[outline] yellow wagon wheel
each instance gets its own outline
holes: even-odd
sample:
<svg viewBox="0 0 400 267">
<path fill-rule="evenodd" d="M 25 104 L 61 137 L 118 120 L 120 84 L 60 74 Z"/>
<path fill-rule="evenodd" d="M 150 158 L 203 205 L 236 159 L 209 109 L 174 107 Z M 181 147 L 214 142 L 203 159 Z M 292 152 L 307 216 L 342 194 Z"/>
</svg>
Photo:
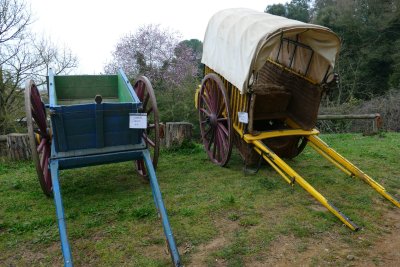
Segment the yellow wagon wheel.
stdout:
<svg viewBox="0 0 400 267">
<path fill-rule="evenodd" d="M 232 149 L 232 130 L 231 117 L 228 98 L 224 84 L 216 74 L 211 73 L 204 77 L 199 94 L 198 107 L 201 135 L 206 152 L 213 163 L 221 166 L 225 166 L 229 160 Z"/>
<path fill-rule="evenodd" d="M 147 77 L 143 76 L 139 76 L 135 81 L 134 88 L 135 92 L 142 103 L 142 108 L 141 112 L 147 113 L 147 128 L 148 129 L 144 130 L 143 137 L 147 145 L 151 155 L 154 168 L 156 170 L 159 155 L 160 139 L 159 110 L 158 109 L 155 94 L 152 86 L 150 82 Z M 137 172 L 142 176 L 147 176 L 147 171 L 143 160 L 136 160 L 136 166 Z"/>
<path fill-rule="evenodd" d="M 44 103 L 43 103 L 38 89 L 33 81 L 29 81 L 25 89 L 25 103 L 26 119 L 30 143 L 32 159 L 35 165 L 39 182 L 45 195 L 50 196 L 52 195 L 52 185 L 51 176 L 49 168 L 49 163 L 51 152 L 51 137 L 50 130 L 47 125 L 47 121 Z"/>
</svg>

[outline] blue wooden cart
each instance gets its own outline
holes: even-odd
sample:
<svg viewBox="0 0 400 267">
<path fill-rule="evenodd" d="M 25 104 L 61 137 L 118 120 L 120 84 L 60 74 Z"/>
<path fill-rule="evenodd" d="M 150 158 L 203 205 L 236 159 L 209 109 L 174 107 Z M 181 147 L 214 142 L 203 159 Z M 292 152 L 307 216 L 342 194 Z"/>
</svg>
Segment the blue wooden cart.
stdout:
<svg viewBox="0 0 400 267">
<path fill-rule="evenodd" d="M 65 266 L 73 266 L 71 249 L 68 240 L 63 206 L 59 182 L 59 170 L 126 161 L 135 160 L 139 174 L 148 177 L 156 207 L 161 218 L 172 260 L 175 266 L 181 266 L 178 252 L 174 239 L 155 173 L 155 167 L 157 163 L 159 147 L 159 134 L 158 111 L 153 89 L 147 78 L 143 76 L 136 79 L 133 88 L 121 69 L 117 75 L 97 75 L 63 76 L 55 75 L 50 69 L 48 77 L 48 83 L 49 105 L 43 105 L 39 90 L 33 81 L 28 82 L 25 91 L 25 103 L 28 129 L 32 151 L 32 157 L 35 164 L 40 184 L 44 193 L 48 196 L 54 196 L 55 206 Z M 50 117 L 50 127 L 48 127 L 48 117 Z"/>
</svg>

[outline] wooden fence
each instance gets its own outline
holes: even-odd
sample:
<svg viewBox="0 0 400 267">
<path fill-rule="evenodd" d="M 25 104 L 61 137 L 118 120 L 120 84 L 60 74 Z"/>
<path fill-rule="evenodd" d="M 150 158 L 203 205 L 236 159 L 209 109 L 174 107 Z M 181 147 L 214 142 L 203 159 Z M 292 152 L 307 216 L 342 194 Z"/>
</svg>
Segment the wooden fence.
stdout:
<svg viewBox="0 0 400 267">
<path fill-rule="evenodd" d="M 372 133 L 377 133 L 380 129 L 382 125 L 382 119 L 379 113 L 375 113 L 373 114 L 351 114 L 341 115 L 337 114 L 323 115 L 318 115 L 318 120 L 361 120 L 359 119 L 368 120 L 372 120 Z"/>
</svg>

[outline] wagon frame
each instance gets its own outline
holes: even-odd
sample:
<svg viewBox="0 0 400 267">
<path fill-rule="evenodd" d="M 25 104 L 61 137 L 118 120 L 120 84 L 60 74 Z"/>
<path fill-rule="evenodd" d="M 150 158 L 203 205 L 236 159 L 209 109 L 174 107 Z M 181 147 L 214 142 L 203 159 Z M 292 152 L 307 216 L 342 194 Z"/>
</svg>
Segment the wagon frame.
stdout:
<svg viewBox="0 0 400 267">
<path fill-rule="evenodd" d="M 137 173 L 149 180 L 154 202 L 161 221 L 169 250 L 174 266 L 181 266 L 180 257 L 175 242 L 156 176 L 155 169 L 157 164 L 159 147 L 159 122 L 157 105 L 153 89 L 149 80 L 143 76 L 139 76 L 132 87 L 121 68 L 116 75 L 80 75 L 58 76 L 50 69 L 48 75 L 48 84 L 49 104 L 45 105 L 42 101 L 38 88 L 32 80 L 27 82 L 25 90 L 25 104 L 28 129 L 33 159 L 41 187 L 45 195 L 54 198 L 62 252 L 64 260 L 64 266 L 73 266 L 72 254 L 68 239 L 59 179 L 59 170 L 126 161 L 135 161 Z M 139 115 L 139 121 L 145 113 L 147 120 L 147 125 L 136 126 L 135 120 Z M 50 126 L 48 126 L 48 117 L 50 117 Z"/>
<path fill-rule="evenodd" d="M 315 128 L 320 102 L 323 95 L 336 80 L 336 75 L 333 71 L 340 46 L 340 40 L 336 34 L 329 29 L 321 26 L 305 23 L 247 9 L 225 9 L 217 13 L 210 19 L 205 36 L 202 61 L 205 65 L 204 77 L 200 86 L 196 92 L 195 103 L 198 110 L 201 134 L 205 150 L 213 163 L 224 166 L 228 163 L 233 145 L 237 147 L 246 165 L 254 165 L 264 160 L 293 187 L 297 183 L 353 231 L 360 228 L 329 201 L 282 159 L 296 157 L 308 145 L 350 177 L 358 177 L 395 205 L 400 208 L 400 202 L 387 192 L 383 187 L 330 147 L 318 137 L 319 131 Z"/>
</svg>

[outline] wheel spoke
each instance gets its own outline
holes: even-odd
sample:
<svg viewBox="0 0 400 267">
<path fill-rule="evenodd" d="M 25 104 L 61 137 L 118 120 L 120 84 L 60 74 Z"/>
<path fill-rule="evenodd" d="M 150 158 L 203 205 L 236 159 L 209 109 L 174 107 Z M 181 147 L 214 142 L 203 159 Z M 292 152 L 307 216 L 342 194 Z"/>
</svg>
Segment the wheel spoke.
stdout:
<svg viewBox="0 0 400 267">
<path fill-rule="evenodd" d="M 208 97 L 212 96 L 211 95 L 211 90 L 209 86 L 210 82 L 210 80 L 206 80 L 204 84 L 205 89 L 205 93 L 204 95 Z"/>
<path fill-rule="evenodd" d="M 214 110 L 217 114 L 219 109 L 219 107 L 218 109 L 220 102 L 220 92 L 218 88 L 218 84 L 217 86 L 216 81 L 213 81 L 214 89 L 213 87 L 214 99 L 215 99 L 214 104 Z"/>
<path fill-rule="evenodd" d="M 204 104 L 205 102 L 207 109 L 208 107 L 209 112 L 212 112 L 211 103 L 209 103 L 209 100 L 204 97 L 206 96 L 201 96 L 201 99 L 202 97 Z"/>
<path fill-rule="evenodd" d="M 217 118 L 220 118 L 222 116 L 223 112 L 226 108 L 225 107 L 225 102 L 223 101 L 222 100 L 221 105 L 219 109 L 217 114 Z"/>
<path fill-rule="evenodd" d="M 214 93 L 213 82 L 212 81 L 207 83 L 210 86 L 206 86 L 207 92 L 207 97 L 206 99 L 204 94 L 203 98 L 205 100 L 209 110 L 211 111 L 209 112 L 215 113 L 216 109 L 215 108 Z M 211 83 L 211 87 L 210 85 Z"/>
<path fill-rule="evenodd" d="M 45 144 L 46 146 L 47 140 L 46 138 L 42 138 L 38 147 L 37 148 L 37 152 L 40 153 L 41 153 L 44 148 Z"/>
<path fill-rule="evenodd" d="M 227 142 L 227 138 L 222 131 L 218 131 L 221 142 L 220 147 L 221 154 L 221 158 L 224 158 L 226 154 L 227 148 L 229 146 Z"/>
<path fill-rule="evenodd" d="M 216 132 L 216 141 L 217 139 L 216 143 L 217 147 L 216 152 L 217 152 L 216 154 L 216 158 L 219 164 L 222 161 L 223 157 L 222 148 L 223 142 L 221 138 L 221 136 L 219 132 L 220 132 L 217 127 Z"/>
<path fill-rule="evenodd" d="M 222 130 L 225 135 L 225 136 L 229 136 L 229 134 L 228 129 L 221 123 L 219 123 L 217 124 L 220 129 Z"/>
<path fill-rule="evenodd" d="M 213 153 L 212 153 L 214 160 L 216 156 L 216 151 L 217 143 L 216 145 L 217 140 L 215 140 L 214 144 L 213 149 Z M 213 136 L 215 136 L 215 132 L 214 131 Z M 215 137 L 213 138 L 215 139 Z"/>
<path fill-rule="evenodd" d="M 208 145 L 208 150 L 212 149 L 211 148 L 212 143 L 214 142 L 215 136 L 215 128 L 211 128 L 211 134 L 210 139 Z"/>
<path fill-rule="evenodd" d="M 144 133 L 143 136 L 144 140 L 145 138 L 146 143 L 150 145 L 151 147 L 155 147 L 155 143 L 148 137 L 149 136 Z"/>
<path fill-rule="evenodd" d="M 218 96 L 217 98 L 218 87 L 215 86 L 215 82 L 213 79 L 211 83 L 212 85 L 212 90 L 211 94 L 212 96 L 210 100 L 211 105 L 212 109 L 212 112 L 215 113 L 218 111 Z"/>
<path fill-rule="evenodd" d="M 215 136 L 216 142 L 215 140 L 216 150 L 215 159 L 216 159 L 219 164 L 222 160 L 221 146 L 223 141 L 222 142 L 220 132 L 217 126 L 215 132 Z"/>
<path fill-rule="evenodd" d="M 206 136 L 211 132 L 212 128 L 211 127 L 205 132 L 205 136 Z"/>
<path fill-rule="evenodd" d="M 205 113 L 206 116 L 209 117 L 211 116 L 210 112 L 209 112 L 205 109 L 204 108 L 200 108 L 200 111 L 204 113 Z"/>
</svg>

